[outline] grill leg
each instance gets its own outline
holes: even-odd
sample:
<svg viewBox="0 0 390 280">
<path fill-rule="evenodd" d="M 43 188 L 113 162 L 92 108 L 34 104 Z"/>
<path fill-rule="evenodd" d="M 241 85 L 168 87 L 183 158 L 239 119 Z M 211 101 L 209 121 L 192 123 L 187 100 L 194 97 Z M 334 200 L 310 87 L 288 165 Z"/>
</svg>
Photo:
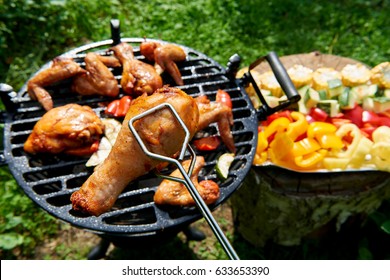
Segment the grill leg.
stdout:
<svg viewBox="0 0 390 280">
<path fill-rule="evenodd" d="M 107 239 L 102 238 L 99 244 L 92 249 L 88 255 L 88 260 L 98 260 L 104 258 L 106 255 L 106 253 L 110 244 L 110 241 L 106 240 Z"/>
<path fill-rule="evenodd" d="M 206 237 L 206 235 L 200 230 L 194 227 L 190 226 L 187 227 L 187 228 L 183 230 L 183 232 L 187 238 L 187 240 L 201 241 L 205 239 Z"/>
</svg>

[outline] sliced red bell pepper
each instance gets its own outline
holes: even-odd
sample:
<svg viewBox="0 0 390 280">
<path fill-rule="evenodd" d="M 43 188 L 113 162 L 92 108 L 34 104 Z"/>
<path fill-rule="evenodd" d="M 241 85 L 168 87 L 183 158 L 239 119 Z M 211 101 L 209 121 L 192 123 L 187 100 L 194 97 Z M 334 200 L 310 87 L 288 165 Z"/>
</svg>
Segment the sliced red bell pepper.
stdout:
<svg viewBox="0 0 390 280">
<path fill-rule="evenodd" d="M 380 116 L 377 114 L 373 112 L 367 111 L 363 111 L 362 114 L 362 122 L 366 124 L 367 123 L 376 126 L 390 126 L 390 118 L 384 116 Z"/>
<path fill-rule="evenodd" d="M 348 119 L 340 118 L 332 118 L 331 117 L 330 122 L 338 128 L 344 124 L 351 123 L 352 123 L 352 121 Z"/>
<path fill-rule="evenodd" d="M 360 129 L 363 135 L 369 139 L 372 140 L 372 134 L 377 128 L 377 126 L 373 126 L 373 125 L 366 123 L 368 124 L 366 124 L 361 128 Z"/>
<path fill-rule="evenodd" d="M 319 121 L 324 122 L 328 121 L 329 116 L 325 111 L 321 109 L 316 107 L 312 107 L 310 110 L 308 115 L 316 121 Z"/>
<path fill-rule="evenodd" d="M 291 111 L 287 110 L 285 110 L 283 111 L 278 112 L 271 114 L 273 115 L 268 116 L 266 122 L 265 120 L 264 126 L 268 126 L 271 123 L 276 119 L 283 117 L 288 119 L 291 122 L 293 122 L 293 118 L 291 116 Z"/>
<path fill-rule="evenodd" d="M 343 111 L 344 117 L 345 118 L 349 120 L 360 128 L 363 126 L 363 111 L 364 111 L 362 107 L 358 105 L 355 105 L 355 107 L 351 109 Z"/>
<path fill-rule="evenodd" d="M 221 141 L 219 137 L 217 136 L 208 136 L 210 137 L 206 137 L 194 140 L 193 143 L 197 150 L 204 151 L 211 151 L 216 149 L 220 145 Z"/>
<path fill-rule="evenodd" d="M 232 108 L 232 101 L 230 95 L 225 91 L 221 89 L 218 89 L 216 95 L 216 102 L 222 103 L 223 104 L 230 108 Z"/>
</svg>

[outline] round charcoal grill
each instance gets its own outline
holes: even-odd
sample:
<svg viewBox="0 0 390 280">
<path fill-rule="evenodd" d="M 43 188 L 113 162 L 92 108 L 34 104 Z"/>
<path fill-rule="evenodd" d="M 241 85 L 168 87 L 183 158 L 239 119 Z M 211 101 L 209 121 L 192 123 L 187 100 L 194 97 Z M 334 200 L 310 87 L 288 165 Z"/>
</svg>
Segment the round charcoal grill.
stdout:
<svg viewBox="0 0 390 280">
<path fill-rule="evenodd" d="M 11 87 L 1 84 L 1 96 L 7 109 L 4 119 L 4 158 L 17 182 L 31 199 L 50 214 L 77 227 L 92 231 L 103 236 L 130 237 L 138 237 L 159 236 L 165 233 L 178 232 L 202 217 L 197 207 L 161 207 L 154 204 L 153 196 L 162 179 L 151 173 L 131 182 L 119 197 L 112 209 L 98 217 L 86 216 L 72 210 L 70 199 L 71 194 L 78 189 L 94 170 L 84 166 L 88 159 L 62 155 L 31 155 L 24 152 L 23 145 L 36 123 L 46 111 L 37 102 L 30 99 L 26 91 L 27 83 L 16 94 Z M 204 152 L 196 151 L 197 155 L 204 156 L 206 163 L 200 174 L 200 179 L 211 179 L 219 184 L 221 194 L 219 200 L 209 208 L 214 209 L 229 198 L 241 184 L 251 167 L 256 147 L 258 118 L 274 112 L 267 107 L 260 111 L 256 111 L 242 86 L 243 80 L 236 80 L 234 76 L 239 64 L 239 56 L 233 55 L 226 69 L 209 57 L 189 47 L 181 46 L 187 54 L 187 60 L 178 64 L 184 83 L 180 88 L 191 96 L 207 95 L 210 100 L 214 102 L 217 89 L 224 89 L 232 97 L 234 124 L 231 128 L 237 151 L 226 181 L 219 180 L 215 172 L 215 165 L 219 156 L 228 151 L 223 144 L 216 151 Z M 111 101 L 109 97 L 95 96 L 80 96 L 70 91 L 71 80 L 65 80 L 46 88 L 51 94 L 55 107 L 71 103 L 76 103 L 90 106 L 99 116 L 104 117 L 105 104 Z M 109 48 L 120 42 L 126 42 L 133 46 L 135 58 L 146 61 L 139 51 L 139 46 L 146 38 L 118 38 L 118 29 L 113 29 L 112 39 L 88 44 L 65 53 L 61 56 L 71 57 L 83 67 L 85 54 L 92 51 L 104 55 L 111 55 Z M 213 124 L 200 133 L 210 135 L 218 135 L 217 125 Z M 164 84 L 176 86 L 172 78 L 166 74 L 162 74 Z M 113 68 L 112 71 L 119 83 L 121 78 L 122 68 Z M 51 66 L 51 61 L 42 67 L 40 71 Z M 160 40 L 146 39 L 150 41 L 166 42 Z M 248 78 L 250 83 L 251 76 L 248 71 Z"/>
</svg>

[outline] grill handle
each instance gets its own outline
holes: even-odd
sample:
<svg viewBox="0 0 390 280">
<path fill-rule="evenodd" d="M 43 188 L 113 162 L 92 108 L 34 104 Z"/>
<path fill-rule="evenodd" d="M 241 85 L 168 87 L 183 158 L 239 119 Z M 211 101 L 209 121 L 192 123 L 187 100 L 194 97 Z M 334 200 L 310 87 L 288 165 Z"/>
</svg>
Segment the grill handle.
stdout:
<svg viewBox="0 0 390 280">
<path fill-rule="evenodd" d="M 5 108 L 5 110 L 0 110 L 0 124 L 5 123 L 5 122 L 9 115 L 8 113 L 16 111 L 17 107 L 15 103 L 14 103 L 12 99 L 17 96 L 16 92 L 14 92 L 13 87 L 9 85 L 4 83 L 0 83 L 0 98 Z M 1 131 L 0 140 L 0 166 L 7 164 L 5 158 L 4 153 L 4 148 L 3 143 L 4 131 Z"/>
<path fill-rule="evenodd" d="M 268 54 L 258 59 L 252 63 L 249 67 L 248 72 L 245 73 L 242 79 L 243 79 L 244 84 L 251 83 L 262 104 L 257 112 L 257 116 L 259 120 L 265 120 L 268 116 L 289 106 L 299 101 L 301 97 L 296 89 L 289 76 L 286 70 L 275 52 L 271 52 Z M 274 107 L 269 106 L 267 103 L 251 73 L 249 72 L 261 63 L 266 60 L 271 68 L 274 74 L 282 89 L 287 97 L 287 100 Z"/>
</svg>

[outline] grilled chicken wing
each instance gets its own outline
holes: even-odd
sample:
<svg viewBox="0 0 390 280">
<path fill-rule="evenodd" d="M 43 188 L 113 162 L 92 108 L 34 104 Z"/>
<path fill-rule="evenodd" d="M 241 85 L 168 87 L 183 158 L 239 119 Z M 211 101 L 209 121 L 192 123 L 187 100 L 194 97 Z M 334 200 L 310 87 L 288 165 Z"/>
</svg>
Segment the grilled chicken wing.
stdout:
<svg viewBox="0 0 390 280">
<path fill-rule="evenodd" d="M 43 88 L 60 81 L 74 76 L 86 72 L 86 71 L 70 58 L 57 58 L 52 61 L 52 65 L 51 67 L 40 72 L 29 80 L 27 86 L 28 93 L 30 97 L 34 100 L 38 100 L 44 108 L 47 111 L 53 108 L 53 102 L 51 97 L 49 93 Z"/>
<path fill-rule="evenodd" d="M 178 182 L 172 181 L 173 180 L 164 179 L 159 186 L 154 196 L 154 203 L 161 205 L 168 204 L 166 205 L 185 206 L 192 206 L 196 204 L 190 193 L 184 185 Z M 196 159 L 195 165 L 190 179 L 194 184 L 200 195 L 206 204 L 211 204 L 217 201 L 220 195 L 219 187 L 218 184 L 210 180 L 205 180 L 198 183 L 198 176 L 200 171 L 205 164 L 205 159 L 199 155 Z M 178 178 L 183 178 L 183 177 L 179 169 L 177 169 L 171 173 L 170 176 Z M 184 169 L 188 171 L 191 161 L 192 160 L 187 160 L 182 163 Z"/>
<path fill-rule="evenodd" d="M 199 119 L 198 129 L 201 130 L 205 128 L 212 123 L 217 122 L 218 130 L 220 134 L 222 140 L 230 151 L 234 153 L 236 152 L 236 148 L 234 142 L 233 136 L 231 132 L 230 126 L 233 125 L 233 116 L 231 108 L 221 103 L 217 102 L 210 102 L 206 95 L 201 95 L 195 99 L 199 109 L 200 118 Z"/>
<path fill-rule="evenodd" d="M 149 61 L 154 61 L 162 69 L 157 71 L 162 73 L 163 71 L 167 71 L 174 80 L 177 85 L 184 85 L 181 74 L 177 66 L 176 62 L 184 61 L 186 58 L 186 54 L 183 49 L 179 46 L 172 44 L 161 44 L 157 42 L 142 42 L 140 46 L 140 50 L 141 54 L 145 56 Z"/>
<path fill-rule="evenodd" d="M 24 145 L 24 151 L 34 154 L 39 153 L 54 153 L 52 154 L 65 153 L 75 155 L 89 155 L 93 153 L 91 146 L 95 144 L 100 138 L 104 131 L 104 126 L 100 119 L 90 107 L 86 106 L 81 106 L 77 104 L 70 104 L 54 108 L 44 114 L 42 118 L 36 123 L 32 131 Z"/>
<path fill-rule="evenodd" d="M 118 83 L 113 74 L 107 67 L 104 63 L 116 65 L 120 61 L 109 59 L 92 52 L 86 54 L 85 60 L 86 68 L 87 72 L 77 76 L 73 79 L 72 90 L 82 95 L 90 95 L 97 94 L 106 96 L 115 97 L 119 94 L 119 88 Z"/>
<path fill-rule="evenodd" d="M 143 62 L 135 58 L 134 55 L 132 46 L 126 43 L 121 43 L 111 48 L 111 49 L 122 64 L 123 69 L 121 82 L 120 83 L 123 91 L 129 94 L 138 96 L 144 93 L 151 94 L 158 88 L 162 87 L 163 83 L 161 77 L 156 71 L 153 66 Z"/>
<path fill-rule="evenodd" d="M 148 172 L 158 165 L 159 161 L 152 159 L 143 152 L 128 126 L 128 121 L 139 114 L 160 104 L 167 102 L 171 104 L 180 116 L 190 132 L 192 136 L 197 130 L 199 112 L 195 100 L 179 89 L 164 87 L 157 90 L 154 94 L 141 96 L 136 99 L 130 108 L 126 116 L 116 141 L 109 155 L 102 164 L 97 167 L 94 172 L 81 187 L 80 189 L 72 194 L 71 199 L 74 210 L 85 212 L 92 215 L 98 216 L 107 211 L 113 206 L 118 196 L 131 181 Z M 150 151 L 162 155 L 171 157 L 177 153 L 180 149 L 184 140 L 185 133 L 170 110 L 165 108 L 143 118 L 135 122 L 134 125 L 143 141 Z"/>
</svg>

